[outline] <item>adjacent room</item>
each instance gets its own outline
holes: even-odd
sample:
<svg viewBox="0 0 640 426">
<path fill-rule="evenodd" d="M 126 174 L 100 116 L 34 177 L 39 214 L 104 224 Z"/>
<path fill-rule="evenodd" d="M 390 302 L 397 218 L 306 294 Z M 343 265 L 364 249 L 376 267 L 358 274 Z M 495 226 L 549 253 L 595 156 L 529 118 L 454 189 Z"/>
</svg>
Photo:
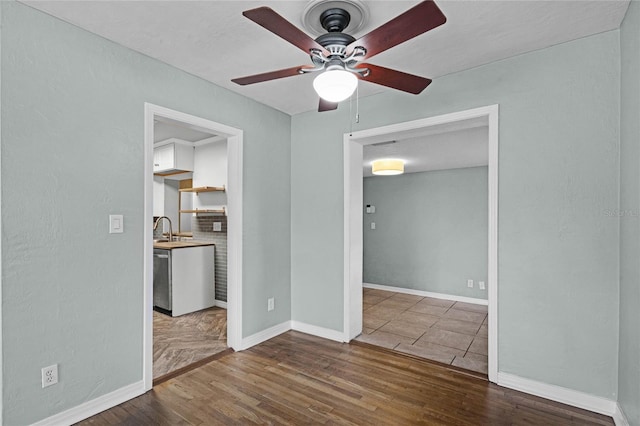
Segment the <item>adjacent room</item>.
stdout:
<svg viewBox="0 0 640 426">
<path fill-rule="evenodd" d="M 0 423 L 8 425 L 130 424 L 361 423 L 412 424 L 607 424 L 640 426 L 640 2 L 627 0 L 475 1 L 426 0 L 160 1 L 65 1 L 13 0 L 0 2 L 0 289 L 1 353 Z M 485 126 L 458 131 L 488 134 L 488 162 L 451 165 L 476 149 L 440 132 L 421 142 L 407 135 L 429 124 L 474 119 L 481 111 Z M 413 171 L 411 158 L 387 150 L 412 141 L 424 148 L 439 143 L 453 153 L 424 156 L 425 161 L 442 161 L 441 167 Z M 367 176 L 375 160 L 404 160 L 405 173 L 395 176 Z M 202 293 L 182 311 L 180 297 L 197 284 Z M 181 256 L 197 248 L 203 256 Z M 192 166 L 181 160 L 190 151 Z"/>
<path fill-rule="evenodd" d="M 226 213 L 227 155 L 226 138 L 178 121 L 156 116 L 153 125 L 153 221 L 154 227 L 153 256 L 153 378 L 156 384 L 227 349 L 227 226 Z"/>
<path fill-rule="evenodd" d="M 429 128 L 422 135 L 407 139 L 378 142 L 364 146 L 363 161 L 364 209 L 363 232 L 363 333 L 356 340 L 486 374 L 488 365 L 487 339 L 488 335 L 487 285 L 488 255 L 488 128 L 480 122 L 461 121 L 456 124 L 457 129 Z"/>
</svg>

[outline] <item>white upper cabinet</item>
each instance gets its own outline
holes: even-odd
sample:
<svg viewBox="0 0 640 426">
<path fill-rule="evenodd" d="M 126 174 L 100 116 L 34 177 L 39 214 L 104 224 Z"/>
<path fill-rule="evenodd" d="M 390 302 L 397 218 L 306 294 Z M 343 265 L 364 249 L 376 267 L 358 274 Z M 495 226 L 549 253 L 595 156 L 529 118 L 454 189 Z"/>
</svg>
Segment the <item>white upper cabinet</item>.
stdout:
<svg viewBox="0 0 640 426">
<path fill-rule="evenodd" d="M 170 174 L 179 171 L 193 171 L 194 167 L 194 149 L 193 145 L 186 145 L 175 141 L 154 148 L 154 173 L 166 173 Z"/>
</svg>

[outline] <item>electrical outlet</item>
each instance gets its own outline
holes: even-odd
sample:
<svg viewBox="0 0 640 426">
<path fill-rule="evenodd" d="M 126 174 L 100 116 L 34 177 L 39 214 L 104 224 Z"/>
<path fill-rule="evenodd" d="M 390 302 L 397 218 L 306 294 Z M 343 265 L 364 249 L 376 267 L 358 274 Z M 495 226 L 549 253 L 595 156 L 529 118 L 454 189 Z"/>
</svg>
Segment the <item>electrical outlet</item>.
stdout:
<svg viewBox="0 0 640 426">
<path fill-rule="evenodd" d="M 275 302 L 273 297 L 269 298 L 268 299 L 268 305 L 267 307 L 268 311 L 273 311 L 275 307 Z"/>
<path fill-rule="evenodd" d="M 375 222 L 371 222 L 370 227 L 373 231 L 374 230 L 376 229 L 376 225 Z"/>
<path fill-rule="evenodd" d="M 42 383 L 42 388 L 44 388 L 58 383 L 58 369 L 57 364 L 55 364 L 41 369 Z"/>
<path fill-rule="evenodd" d="M 213 225 L 213 231 L 216 232 L 221 232 L 222 228 L 222 223 L 220 222 L 214 222 Z"/>
<path fill-rule="evenodd" d="M 470 280 L 467 280 L 467 287 L 469 288 L 473 288 L 474 286 L 474 281 L 472 279 L 468 279 Z"/>
<path fill-rule="evenodd" d="M 478 284 L 480 290 L 485 290 L 485 282 L 483 281 L 479 281 Z"/>
</svg>

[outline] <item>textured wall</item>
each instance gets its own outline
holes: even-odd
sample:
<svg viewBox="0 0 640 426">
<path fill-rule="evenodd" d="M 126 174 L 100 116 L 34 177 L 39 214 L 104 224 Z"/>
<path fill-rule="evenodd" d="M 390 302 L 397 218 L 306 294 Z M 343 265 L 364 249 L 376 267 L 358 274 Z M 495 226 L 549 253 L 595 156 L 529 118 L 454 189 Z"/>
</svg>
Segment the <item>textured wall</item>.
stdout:
<svg viewBox="0 0 640 426">
<path fill-rule="evenodd" d="M 620 208 L 618 212 L 620 219 L 620 308 L 619 391 L 619 402 L 631 425 L 640 426 L 640 232 L 640 60 L 640 3 L 632 0 L 621 28 L 621 97 Z"/>
<path fill-rule="evenodd" d="M 605 210 L 618 207 L 618 171 L 620 79 L 618 30 L 585 38 L 439 78 L 420 96 L 392 92 L 360 99 L 360 122 L 353 125 L 355 131 L 493 104 L 500 104 L 499 191 L 499 371 L 614 399 L 617 389 L 618 305 L 618 218 L 605 215 Z M 349 131 L 349 108 L 346 102 L 333 112 L 296 114 L 292 120 L 292 319 L 335 330 L 343 330 L 343 134 Z"/>
<path fill-rule="evenodd" d="M 2 240 L 4 425 L 29 424 L 142 379 L 143 230 L 152 220 L 143 217 L 143 138 L 144 102 L 149 102 L 205 118 L 244 130 L 243 336 L 247 336 L 290 319 L 290 216 L 290 117 L 18 3 L 0 2 L 2 13 L 2 99 Z M 61 383 L 41 390 L 40 368 L 58 362 Z M 124 234 L 107 234 L 108 214 L 124 213 Z M 266 298 L 274 295 L 278 300 L 275 311 L 266 313 Z"/>
<path fill-rule="evenodd" d="M 364 282 L 453 295 L 486 299 L 487 291 L 478 289 L 477 281 L 487 282 L 488 238 L 488 180 L 487 167 L 457 169 L 405 174 L 398 176 L 378 176 L 365 178 L 363 183 L 364 205 L 375 205 L 375 214 L 364 214 L 363 229 L 363 278 Z M 474 279 L 475 285 L 473 289 L 467 288 L 467 279 Z M 376 222 L 376 229 L 372 230 L 370 226 L 371 222 Z"/>
</svg>

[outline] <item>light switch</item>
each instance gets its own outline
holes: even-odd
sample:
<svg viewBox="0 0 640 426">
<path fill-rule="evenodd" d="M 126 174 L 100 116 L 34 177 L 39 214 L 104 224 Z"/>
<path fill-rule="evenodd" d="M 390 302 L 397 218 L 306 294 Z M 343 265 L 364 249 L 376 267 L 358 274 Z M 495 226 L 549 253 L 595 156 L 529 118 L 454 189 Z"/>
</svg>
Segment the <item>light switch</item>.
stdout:
<svg viewBox="0 0 640 426">
<path fill-rule="evenodd" d="M 109 215 L 109 233 L 123 233 L 123 215 Z"/>
</svg>

